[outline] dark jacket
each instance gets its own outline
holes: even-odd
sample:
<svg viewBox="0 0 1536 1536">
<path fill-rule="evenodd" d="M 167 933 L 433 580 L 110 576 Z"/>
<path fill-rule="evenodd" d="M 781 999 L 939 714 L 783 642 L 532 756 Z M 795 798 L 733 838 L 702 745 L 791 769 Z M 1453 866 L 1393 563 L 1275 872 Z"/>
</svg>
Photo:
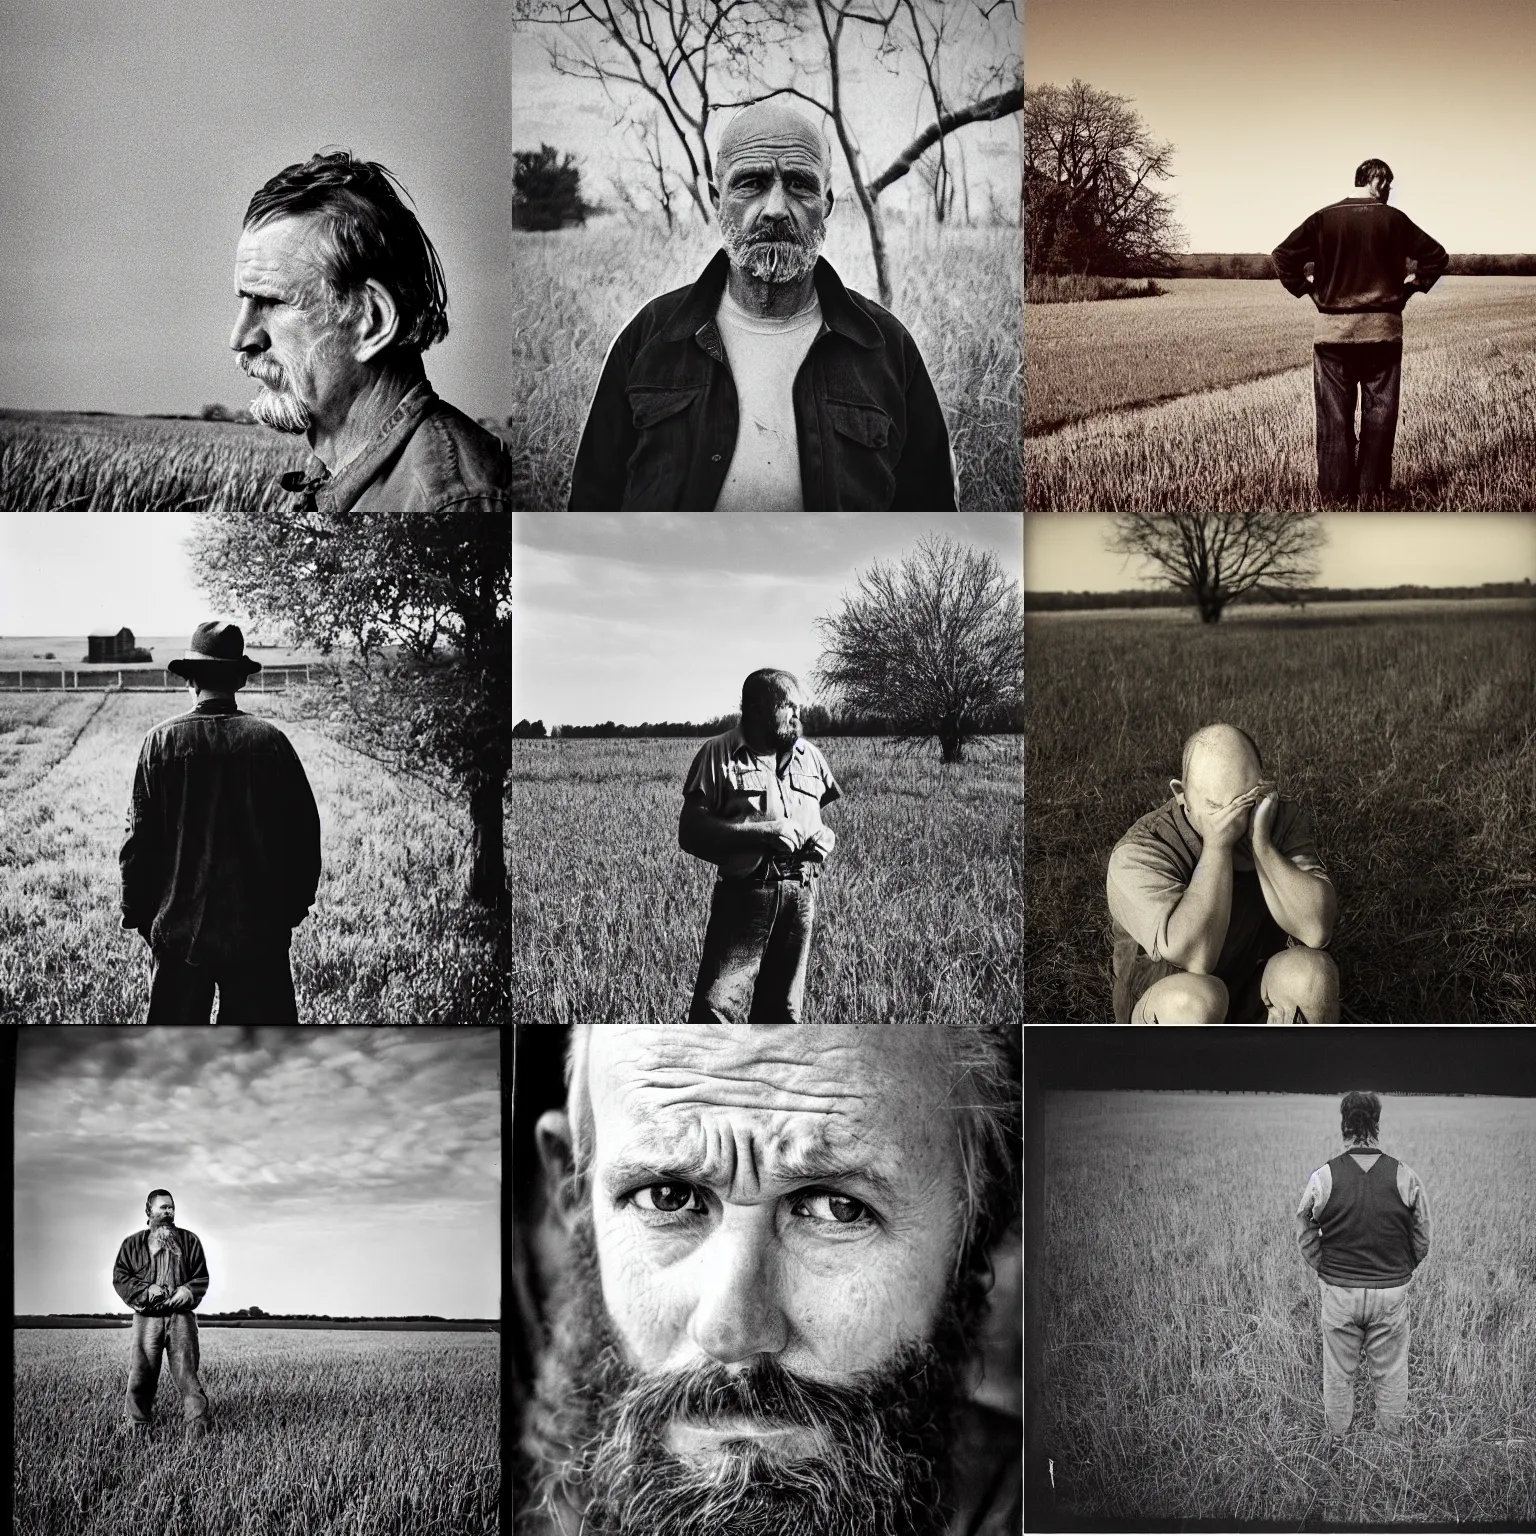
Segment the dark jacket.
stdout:
<svg viewBox="0 0 1536 1536">
<path fill-rule="evenodd" d="M 1365 195 L 1343 199 L 1314 213 L 1272 252 L 1278 277 L 1286 289 L 1298 298 L 1310 293 L 1322 313 L 1401 312 L 1413 292 L 1427 292 L 1447 270 L 1448 253 L 1399 210 Z M 1404 286 L 1410 259 L 1417 264 L 1415 287 Z M 1304 268 L 1308 262 L 1314 265 L 1313 282 L 1308 286 Z"/>
<path fill-rule="evenodd" d="M 174 1310 L 163 1305 L 161 1301 L 148 1301 L 146 1291 L 156 1282 L 153 1258 L 148 1245 L 149 1232 L 145 1229 L 132 1234 L 122 1242 L 113 1270 L 112 1283 L 119 1297 L 134 1310 L 153 1316 L 168 1315 Z M 199 1238 L 188 1229 L 177 1228 L 180 1250 L 178 1284 L 185 1284 L 192 1293 L 192 1310 L 199 1306 L 209 1286 L 209 1277 L 205 1254 Z"/>
<path fill-rule="evenodd" d="M 675 290 L 648 303 L 614 340 L 598 384 L 573 466 L 570 510 L 709 510 L 715 507 L 735 449 L 739 419 L 738 396 L 715 317 L 728 275 L 728 257 L 722 249 L 691 287 Z M 829 263 L 819 258 L 813 274 L 823 321 L 792 386 L 805 509 L 953 510 L 956 504 L 949 437 L 939 402 L 917 347 L 903 325 L 879 304 L 846 289 Z"/>
<path fill-rule="evenodd" d="M 512 505 L 512 458 L 501 440 L 437 395 L 425 379 L 406 394 L 366 447 L 334 475 L 312 454 L 305 469 L 282 475 L 280 484 L 299 498 L 299 510 L 333 514 L 354 510 L 368 512 L 509 511 Z"/>
<path fill-rule="evenodd" d="M 240 712 L 231 700 L 214 699 L 153 728 L 142 745 L 135 775 L 126 836 L 121 851 L 123 927 L 146 933 L 156 954 L 194 966 L 230 963 L 288 951 L 291 933 L 313 904 L 320 873 L 319 813 L 301 763 L 284 733 L 267 721 Z"/>
</svg>

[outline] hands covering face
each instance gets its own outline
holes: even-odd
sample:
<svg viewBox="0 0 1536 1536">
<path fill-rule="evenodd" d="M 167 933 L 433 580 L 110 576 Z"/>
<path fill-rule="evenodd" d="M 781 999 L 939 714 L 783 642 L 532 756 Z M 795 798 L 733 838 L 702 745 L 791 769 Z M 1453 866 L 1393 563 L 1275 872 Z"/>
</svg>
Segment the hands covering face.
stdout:
<svg viewBox="0 0 1536 1536">
<path fill-rule="evenodd" d="M 1254 844 L 1267 845 L 1278 800 L 1273 781 L 1261 781 L 1207 817 L 1204 833 L 1205 839 L 1231 851 L 1250 828 L 1251 813 Z"/>
</svg>

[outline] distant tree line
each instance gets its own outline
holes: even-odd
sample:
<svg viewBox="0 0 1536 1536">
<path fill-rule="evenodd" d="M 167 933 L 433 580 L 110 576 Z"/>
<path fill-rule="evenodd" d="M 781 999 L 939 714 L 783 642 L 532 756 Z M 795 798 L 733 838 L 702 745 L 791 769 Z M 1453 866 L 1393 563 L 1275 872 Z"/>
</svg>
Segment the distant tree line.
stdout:
<svg viewBox="0 0 1536 1536">
<path fill-rule="evenodd" d="M 514 728 L 514 737 L 545 739 L 655 738 L 705 738 L 726 732 L 738 723 L 739 715 L 734 713 L 699 722 L 644 722 L 634 726 L 607 721 L 591 725 L 555 725 L 546 732 L 542 721 L 520 721 Z M 801 714 L 805 736 L 817 737 L 892 736 L 899 727 L 893 719 L 867 715 L 855 716 L 838 714 L 820 705 L 809 705 Z M 1002 710 L 984 718 L 980 734 L 1009 734 L 1023 731 L 1023 707 L 1013 710 Z"/>
<path fill-rule="evenodd" d="M 1219 253 L 1203 252 L 1178 254 L 1149 269 L 1154 276 L 1192 278 L 1197 277 L 1260 280 L 1274 280 L 1276 276 L 1272 259 L 1268 253 Z M 1536 276 L 1536 254 L 1499 254 L 1458 253 L 1450 255 L 1449 276 Z"/>
<path fill-rule="evenodd" d="M 1288 596 L 1287 601 L 1307 603 L 1417 599 L 1429 598 L 1455 600 L 1519 597 L 1530 597 L 1535 589 L 1529 577 L 1520 582 L 1485 583 L 1478 586 L 1442 587 L 1403 585 L 1386 588 L 1304 588 Z M 1025 592 L 1025 610 L 1037 612 L 1137 608 L 1183 608 L 1190 602 L 1188 593 L 1177 589 L 1133 590 L 1110 592 Z M 1273 601 L 1273 597 L 1258 594 L 1237 600 L 1233 605 Z"/>
</svg>

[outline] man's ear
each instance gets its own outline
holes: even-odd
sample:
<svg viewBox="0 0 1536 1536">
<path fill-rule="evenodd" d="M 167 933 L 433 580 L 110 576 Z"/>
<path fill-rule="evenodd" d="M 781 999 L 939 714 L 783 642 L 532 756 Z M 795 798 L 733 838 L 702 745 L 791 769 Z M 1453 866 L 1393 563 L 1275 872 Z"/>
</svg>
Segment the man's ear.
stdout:
<svg viewBox="0 0 1536 1536">
<path fill-rule="evenodd" d="M 360 297 L 362 308 L 355 332 L 354 354 L 359 362 L 366 362 L 379 355 L 396 341 L 401 329 L 400 312 L 393 295 L 378 281 L 370 278 L 365 283 Z"/>
<path fill-rule="evenodd" d="M 1179 805 L 1187 808 L 1187 802 L 1185 794 L 1185 786 L 1182 780 L 1176 778 L 1169 781 L 1169 785 Z"/>
<path fill-rule="evenodd" d="M 835 197 L 829 182 L 825 195 L 825 213 L 824 217 L 830 217 L 832 211 L 835 204 Z"/>
<path fill-rule="evenodd" d="M 712 181 L 707 186 L 708 195 L 713 208 L 718 216 L 720 204 L 720 195 L 717 187 Z"/>
<path fill-rule="evenodd" d="M 549 1207 L 562 1229 L 569 1233 L 575 1219 L 579 1202 L 573 1144 L 569 1119 L 563 1110 L 549 1110 L 540 1115 L 535 1127 L 535 1138 L 543 1170 L 546 1195 Z"/>
</svg>

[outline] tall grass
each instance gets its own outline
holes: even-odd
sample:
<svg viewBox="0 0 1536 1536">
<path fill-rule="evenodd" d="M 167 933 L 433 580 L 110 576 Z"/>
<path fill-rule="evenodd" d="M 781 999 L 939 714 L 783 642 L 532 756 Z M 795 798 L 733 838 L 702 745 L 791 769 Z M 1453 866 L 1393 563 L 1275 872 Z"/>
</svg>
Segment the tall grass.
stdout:
<svg viewBox="0 0 1536 1536">
<path fill-rule="evenodd" d="M 1106 300 L 1163 296 L 1169 291 L 1153 279 L 1128 279 L 1091 275 L 1031 274 L 1026 282 L 1025 299 L 1027 304 L 1051 304 L 1092 302 Z"/>
<path fill-rule="evenodd" d="M 380 1536 L 406 1532 L 488 1536 L 496 1530 L 500 1490 L 496 1334 L 204 1330 L 200 1335 L 202 1379 L 210 1400 L 214 1432 L 194 1442 L 183 1439 L 179 1400 L 168 1364 L 162 1366 L 155 1425 L 145 1436 L 128 1438 L 120 1428 L 129 1341 L 122 1330 L 30 1329 L 15 1332 L 14 1529 L 16 1536 L 154 1536 L 182 1531 L 207 1536 L 294 1536 L 315 1531 Z"/>
<path fill-rule="evenodd" d="M 1355 1420 L 1342 1452 L 1330 1466 L 1322 1414 L 1317 1282 L 1295 1247 L 1293 1216 L 1308 1174 L 1340 1150 L 1336 1096 L 1048 1093 L 1041 1407 L 1059 1517 L 1103 1520 L 1169 1519 L 1335 1523 L 1352 1530 L 1383 1523 L 1492 1521 L 1505 1530 L 1536 1519 L 1536 1256 L 1536 1105 L 1511 1099 L 1387 1098 L 1381 1145 L 1419 1173 L 1428 1193 L 1434 1225 L 1432 1249 L 1410 1284 L 1409 1406 L 1403 1440 L 1393 1444 L 1376 1433 L 1367 1365 L 1358 1374 Z"/>
<path fill-rule="evenodd" d="M 315 907 L 294 934 L 291 957 L 302 1022 L 333 1024 L 500 1023 L 508 1017 L 505 925 L 464 902 L 469 838 L 468 808 L 388 775 L 383 769 L 302 721 L 281 719 L 314 790 L 321 814 L 323 870 Z M 119 855 L 138 747 L 150 726 L 183 710 L 185 697 L 167 694 L 48 694 L 0 696 L 0 749 L 0 1024 L 109 1024 L 142 1022 L 148 999 L 148 951 L 139 936 L 121 931 Z M 289 708 L 277 696 L 242 698 L 242 709 L 278 716 Z"/>
<path fill-rule="evenodd" d="M 1018 754 L 1017 739 L 999 738 L 1000 751 L 947 769 L 933 759 L 900 758 L 876 739 L 839 738 L 822 743 L 845 794 L 825 815 L 839 841 L 816 890 L 817 909 L 806 995 L 807 1019 L 888 1021 L 955 1015 L 1009 1022 L 1020 1017 Z M 520 1019 L 530 1022 L 679 1022 L 686 1016 L 697 971 L 715 870 L 677 849 L 682 780 L 700 742 L 683 740 L 514 741 L 512 788 L 513 989 Z"/>
<path fill-rule="evenodd" d="M 1250 730 L 1283 789 L 1309 804 L 1340 907 L 1331 950 L 1341 969 L 1344 1022 L 1529 1022 L 1536 1014 L 1536 875 L 1528 830 L 1536 813 L 1536 604 L 1515 600 L 1482 604 L 1326 604 L 1302 614 L 1234 609 L 1213 629 L 1183 611 L 1109 615 L 1043 615 L 1026 617 L 1027 1020 L 1107 1023 L 1112 1017 L 1105 877 L 1109 853 L 1136 819 L 1168 799 L 1183 739 L 1201 724 L 1224 719 Z"/>
<path fill-rule="evenodd" d="M 720 246 L 717 236 L 694 225 L 671 236 L 664 229 L 600 219 L 588 227 L 547 234 L 516 234 L 512 396 L 520 405 L 509 426 L 510 445 L 520 477 L 520 503 L 530 508 L 562 508 L 568 499 L 570 472 L 582 428 L 610 343 L 647 301 L 693 282 Z M 1020 504 L 1021 277 L 1019 232 L 1016 228 L 926 229 L 913 225 L 892 228 L 890 246 L 894 314 L 913 334 L 944 410 L 959 473 L 959 505 L 966 510 L 1017 510 Z M 825 253 L 847 286 L 878 299 L 864 225 L 855 213 L 837 210 L 831 219 Z"/>
</svg>

